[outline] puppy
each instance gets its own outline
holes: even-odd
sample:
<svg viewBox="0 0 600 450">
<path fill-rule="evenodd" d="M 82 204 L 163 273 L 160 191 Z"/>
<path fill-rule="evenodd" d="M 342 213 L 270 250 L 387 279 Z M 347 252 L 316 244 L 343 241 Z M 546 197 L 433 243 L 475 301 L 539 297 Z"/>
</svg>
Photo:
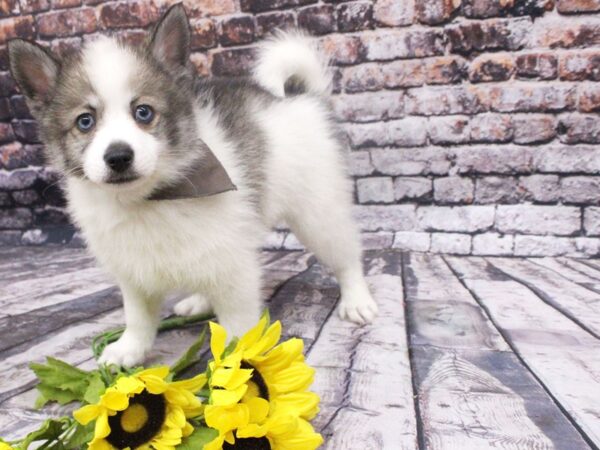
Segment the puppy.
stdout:
<svg viewBox="0 0 600 450">
<path fill-rule="evenodd" d="M 256 323 L 261 313 L 259 250 L 269 228 L 283 220 L 315 256 L 332 269 L 341 287 L 340 317 L 359 323 L 370 322 L 378 311 L 363 276 L 359 233 L 351 215 L 352 185 L 345 172 L 344 144 L 326 99 L 331 78 L 309 39 L 298 33 L 281 34 L 262 45 L 253 77 L 246 79 L 198 79 L 189 60 L 190 31 L 184 8 L 176 4 L 164 14 L 144 46 L 134 47 L 105 36 L 84 45 L 80 53 L 59 60 L 42 47 L 20 39 L 9 42 L 10 69 L 38 123 L 50 163 L 64 174 L 69 210 L 96 258 L 117 280 L 123 295 L 126 329 L 121 338 L 103 351 L 102 362 L 132 367 L 143 361 L 155 338 L 161 304 L 167 294 L 176 290 L 193 293 L 175 306 L 175 312 L 184 315 L 213 311 L 230 335 L 240 335 Z"/>
</svg>

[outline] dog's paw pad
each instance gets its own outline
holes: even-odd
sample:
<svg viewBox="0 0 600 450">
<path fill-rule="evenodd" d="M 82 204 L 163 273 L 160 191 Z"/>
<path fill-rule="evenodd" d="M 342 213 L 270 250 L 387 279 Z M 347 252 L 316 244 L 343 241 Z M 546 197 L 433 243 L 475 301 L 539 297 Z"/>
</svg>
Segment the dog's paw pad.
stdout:
<svg viewBox="0 0 600 450">
<path fill-rule="evenodd" d="M 372 298 L 370 297 L 364 297 L 359 300 L 358 299 L 346 300 L 342 300 L 338 308 L 338 314 L 341 319 L 353 322 L 361 325 L 371 323 L 377 315 L 378 311 L 378 307 Z"/>
<path fill-rule="evenodd" d="M 174 311 L 176 315 L 183 316 L 189 316 L 208 313 L 211 311 L 211 306 L 207 299 L 203 296 L 199 294 L 195 294 L 180 301 L 174 306 Z"/>
<path fill-rule="evenodd" d="M 129 368 L 143 364 L 146 354 L 143 346 L 130 340 L 123 341 L 121 339 L 109 345 L 105 348 L 99 360 L 99 363 Z"/>
</svg>

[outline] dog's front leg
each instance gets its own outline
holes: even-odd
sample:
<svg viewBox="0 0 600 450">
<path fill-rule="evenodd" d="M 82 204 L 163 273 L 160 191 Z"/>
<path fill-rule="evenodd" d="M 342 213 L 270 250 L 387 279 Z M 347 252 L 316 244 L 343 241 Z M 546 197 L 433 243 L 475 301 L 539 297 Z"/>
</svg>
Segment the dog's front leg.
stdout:
<svg viewBox="0 0 600 450">
<path fill-rule="evenodd" d="M 123 296 L 125 315 L 126 329 L 122 336 L 115 342 L 106 347 L 100 359 L 101 363 L 113 364 L 125 367 L 133 367 L 142 363 L 153 344 L 157 331 L 162 297 L 146 295 L 128 283 L 121 283 L 120 285 Z"/>
</svg>

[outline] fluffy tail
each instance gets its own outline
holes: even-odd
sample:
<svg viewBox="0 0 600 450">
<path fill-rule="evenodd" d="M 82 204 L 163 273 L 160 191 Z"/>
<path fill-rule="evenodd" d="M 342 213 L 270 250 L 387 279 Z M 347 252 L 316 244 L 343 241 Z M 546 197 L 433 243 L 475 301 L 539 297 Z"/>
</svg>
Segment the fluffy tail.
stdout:
<svg viewBox="0 0 600 450">
<path fill-rule="evenodd" d="M 311 93 L 320 95 L 329 93 L 331 80 L 327 62 L 320 54 L 316 47 L 314 40 L 298 31 L 292 32 L 279 32 L 271 39 L 266 41 L 260 48 L 258 56 L 258 62 L 254 72 L 254 77 L 260 85 L 275 95 L 281 97 L 291 96 L 306 93 Z"/>
</svg>

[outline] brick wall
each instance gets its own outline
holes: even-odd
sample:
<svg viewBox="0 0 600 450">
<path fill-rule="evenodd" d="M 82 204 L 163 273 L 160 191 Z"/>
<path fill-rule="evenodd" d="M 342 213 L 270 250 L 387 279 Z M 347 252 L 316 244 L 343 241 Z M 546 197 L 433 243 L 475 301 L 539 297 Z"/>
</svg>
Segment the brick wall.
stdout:
<svg viewBox="0 0 600 450">
<path fill-rule="evenodd" d="M 347 131 L 352 146 L 351 167 L 356 183 L 357 214 L 363 226 L 367 246 L 392 246 L 411 250 L 471 254 L 544 255 L 567 254 L 590 256 L 600 254 L 600 164 L 600 84 L 600 0 L 368 0 L 352 1 L 310 0 L 190 0 L 185 3 L 192 19 L 194 60 L 200 74 L 242 75 L 252 61 L 252 46 L 273 28 L 298 25 L 317 35 L 335 67 L 335 108 Z M 140 41 L 142 31 L 166 9 L 170 0 L 101 2 L 94 0 L 0 0 L 0 243 L 9 244 L 68 241 L 73 232 L 65 215 L 56 174 L 45 168 L 34 124 L 7 70 L 5 42 L 15 35 L 44 41 L 58 53 L 78 46 L 92 34 L 111 29 L 133 41 Z M 270 236 L 268 246 L 295 248 L 299 245 L 293 236 L 279 230 Z"/>
</svg>

